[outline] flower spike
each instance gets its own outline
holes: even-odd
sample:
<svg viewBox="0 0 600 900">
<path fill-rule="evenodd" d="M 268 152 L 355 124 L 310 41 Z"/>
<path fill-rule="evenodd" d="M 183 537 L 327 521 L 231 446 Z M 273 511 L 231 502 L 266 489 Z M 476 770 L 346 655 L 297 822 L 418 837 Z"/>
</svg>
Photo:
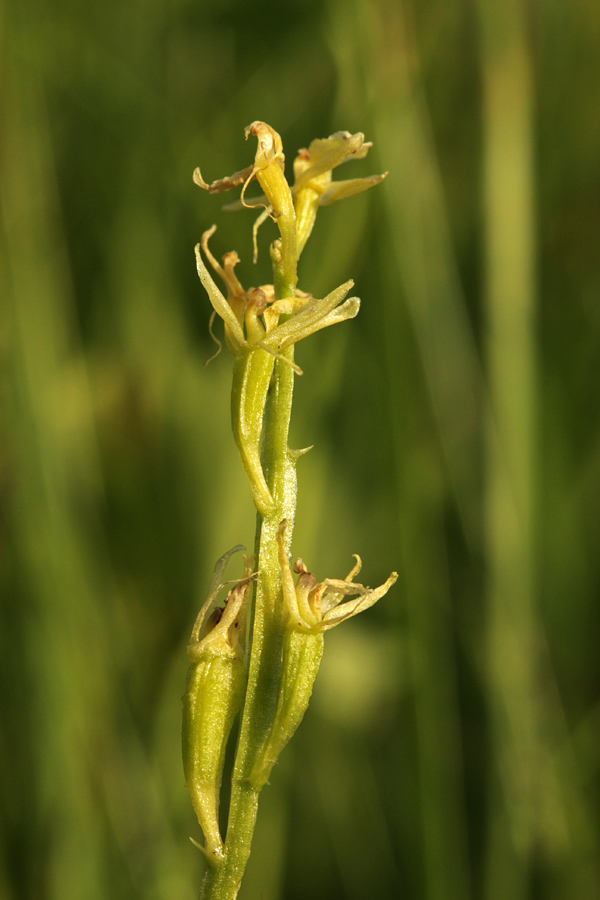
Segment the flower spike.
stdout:
<svg viewBox="0 0 600 900">
<path fill-rule="evenodd" d="M 217 563 L 206 601 L 197 617 L 188 648 L 190 666 L 183 706 L 182 743 L 185 779 L 204 838 L 202 849 L 208 862 L 202 896 L 235 900 L 249 853 L 259 791 L 266 784 L 282 750 L 296 731 L 308 706 L 326 642 L 325 632 L 372 606 L 387 593 L 398 577 L 394 571 L 382 585 L 372 589 L 356 581 L 362 564 L 358 555 L 345 579 L 327 578 L 319 582 L 299 558 L 291 568 L 289 553 L 297 493 L 296 462 L 308 450 L 291 450 L 288 442 L 295 373 L 302 374 L 294 360 L 295 344 L 318 331 L 356 316 L 361 301 L 350 293 L 354 285 L 350 279 L 319 299 L 297 288 L 297 265 L 320 208 L 368 189 L 383 180 L 385 174 L 333 182 L 332 172 L 347 161 L 364 159 L 371 147 L 362 133 L 338 132 L 299 151 L 293 167 L 294 185 L 287 182 L 281 136 L 266 122 L 253 121 L 244 134 L 257 140 L 252 165 L 208 184 L 197 167 L 193 182 L 212 195 L 237 189 L 239 200 L 228 206 L 258 208 L 252 236 L 256 263 L 258 227 L 270 217 L 280 232 L 269 248 L 274 284 L 245 287 L 235 272 L 240 259 L 233 250 L 217 260 L 208 245 L 216 226 L 205 231 L 195 250 L 198 274 L 212 305 L 209 330 L 221 348 L 212 326 L 217 316 L 223 321 L 225 343 L 234 357 L 231 399 L 232 430 L 257 511 L 256 566 L 244 557 L 244 575 L 230 587 L 225 603 L 217 603 L 228 559 L 240 546 L 224 555 Z M 233 765 L 227 828 L 219 807 L 224 762 L 238 712 L 242 715 Z M 248 187 L 256 180 L 262 195 L 251 197 Z M 247 647 L 245 622 L 251 618 Z"/>
</svg>

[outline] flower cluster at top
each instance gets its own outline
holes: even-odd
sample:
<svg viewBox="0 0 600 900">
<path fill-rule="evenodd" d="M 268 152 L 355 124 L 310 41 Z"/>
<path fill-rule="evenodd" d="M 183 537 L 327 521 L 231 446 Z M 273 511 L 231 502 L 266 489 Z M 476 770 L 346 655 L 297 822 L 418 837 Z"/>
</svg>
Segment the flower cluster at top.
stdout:
<svg viewBox="0 0 600 900">
<path fill-rule="evenodd" d="M 227 347 L 236 355 L 241 348 L 262 349 L 279 359 L 286 349 L 313 332 L 357 315 L 360 303 L 358 298 L 345 299 L 354 282 L 348 281 L 322 299 L 317 299 L 297 289 L 297 262 L 314 225 L 318 208 L 364 191 L 382 181 L 386 174 L 339 181 L 332 181 L 332 171 L 347 160 L 364 158 L 371 146 L 361 133 L 338 132 L 325 139 L 313 141 L 307 149 L 300 150 L 294 162 L 294 184 L 290 186 L 285 177 L 281 138 L 268 124 L 256 121 L 249 126 L 244 134 L 256 136 L 258 144 L 253 164 L 232 175 L 207 184 L 198 167 L 194 173 L 194 183 L 211 193 L 220 193 L 242 186 L 239 205 L 264 207 L 254 226 L 255 260 L 257 228 L 269 216 L 276 222 L 281 236 L 270 246 L 275 283 L 245 290 L 233 271 L 240 259 L 234 251 L 225 254 L 222 266 L 209 251 L 208 241 L 217 226 L 205 232 L 196 249 L 198 273 L 214 308 L 211 326 L 215 315 L 222 317 Z M 264 193 L 249 203 L 245 198 L 246 189 L 252 180 L 257 180 Z M 227 296 L 218 288 L 203 262 L 201 250 L 224 284 Z M 300 371 L 294 363 L 288 360 L 296 371 Z"/>
</svg>

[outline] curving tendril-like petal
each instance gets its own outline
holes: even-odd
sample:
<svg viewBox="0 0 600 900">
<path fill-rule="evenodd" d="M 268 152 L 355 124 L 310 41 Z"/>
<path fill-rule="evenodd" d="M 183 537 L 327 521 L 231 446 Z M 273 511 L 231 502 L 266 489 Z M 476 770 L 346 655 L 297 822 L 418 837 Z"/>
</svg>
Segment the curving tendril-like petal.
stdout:
<svg viewBox="0 0 600 900">
<path fill-rule="evenodd" d="M 301 632 L 313 634 L 325 632 L 372 606 L 388 592 L 399 576 L 393 571 L 386 581 L 374 590 L 352 580 L 363 566 L 359 556 L 355 555 L 356 562 L 346 579 L 326 579 L 319 583 L 299 558 L 294 565 L 294 570 L 299 576 L 295 586 L 285 548 L 284 537 L 288 522 L 283 519 L 277 533 L 279 563 L 281 570 L 283 595 L 288 627 Z M 355 596 L 353 600 L 341 602 L 346 596 Z"/>
</svg>

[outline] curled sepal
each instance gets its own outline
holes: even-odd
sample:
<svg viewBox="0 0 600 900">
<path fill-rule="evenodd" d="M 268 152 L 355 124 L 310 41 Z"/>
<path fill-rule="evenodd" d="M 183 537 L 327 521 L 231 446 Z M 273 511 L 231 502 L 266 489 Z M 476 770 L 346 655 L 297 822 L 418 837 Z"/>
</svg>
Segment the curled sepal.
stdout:
<svg viewBox="0 0 600 900">
<path fill-rule="evenodd" d="M 221 558 L 215 568 L 207 600 L 196 619 L 188 649 L 188 656 L 191 661 L 183 703 L 182 747 L 185 780 L 205 841 L 204 852 L 210 863 L 217 864 L 223 857 L 223 842 L 220 834 L 218 817 L 220 788 L 226 747 L 234 720 L 243 700 L 246 682 L 242 633 L 245 623 L 247 592 L 254 575 L 251 571 L 251 562 L 245 557 L 244 575 L 229 592 L 223 608 L 216 606 L 217 595 L 223 586 L 221 580 L 224 569 L 231 555 L 243 547 L 236 547 Z"/>
</svg>

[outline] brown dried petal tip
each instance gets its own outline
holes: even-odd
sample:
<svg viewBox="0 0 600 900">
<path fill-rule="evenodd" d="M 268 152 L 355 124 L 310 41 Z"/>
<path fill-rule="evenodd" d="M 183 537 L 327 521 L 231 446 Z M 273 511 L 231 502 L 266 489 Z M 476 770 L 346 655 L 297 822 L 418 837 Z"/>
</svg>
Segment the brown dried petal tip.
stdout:
<svg viewBox="0 0 600 900">
<path fill-rule="evenodd" d="M 225 192 L 244 184 L 253 174 L 254 166 L 249 166 L 242 170 L 230 176 L 214 181 L 210 185 L 203 179 L 199 166 L 194 171 L 193 176 L 193 180 L 195 184 L 212 194 Z"/>
</svg>

